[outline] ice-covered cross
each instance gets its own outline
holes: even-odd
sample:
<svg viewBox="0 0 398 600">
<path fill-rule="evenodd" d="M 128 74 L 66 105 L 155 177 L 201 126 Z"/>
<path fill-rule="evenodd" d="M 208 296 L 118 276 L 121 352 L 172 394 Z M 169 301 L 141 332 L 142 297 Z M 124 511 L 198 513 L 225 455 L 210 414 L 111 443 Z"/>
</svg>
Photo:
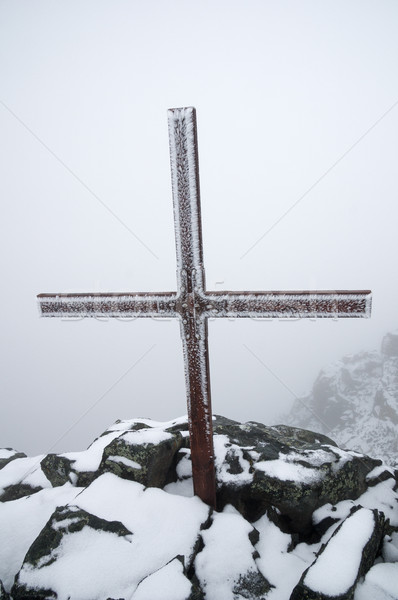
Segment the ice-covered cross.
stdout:
<svg viewBox="0 0 398 600">
<path fill-rule="evenodd" d="M 177 292 L 135 293 L 42 294 L 38 296 L 42 317 L 148 317 L 167 318 L 174 317 L 179 319 L 183 349 L 189 422 L 194 491 L 202 500 L 212 506 L 216 507 L 216 484 L 214 460 L 207 324 L 209 318 L 336 317 L 365 317 L 370 315 L 371 291 L 300 291 L 238 292 L 206 290 L 203 261 L 196 119 L 195 109 L 191 107 L 168 110 L 169 139 L 173 196 L 177 262 Z"/>
</svg>

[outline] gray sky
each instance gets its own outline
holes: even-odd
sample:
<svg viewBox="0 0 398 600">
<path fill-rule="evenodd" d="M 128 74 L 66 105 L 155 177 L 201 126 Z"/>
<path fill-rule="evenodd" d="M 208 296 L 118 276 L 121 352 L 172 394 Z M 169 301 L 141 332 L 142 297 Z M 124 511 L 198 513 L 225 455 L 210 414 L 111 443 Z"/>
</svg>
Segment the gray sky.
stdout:
<svg viewBox="0 0 398 600">
<path fill-rule="evenodd" d="M 182 353 L 177 322 L 39 319 L 35 296 L 41 292 L 124 291 L 173 291 L 175 287 L 175 257 L 166 108 L 191 105 L 197 108 L 205 265 L 208 289 L 255 290 L 334 289 L 373 289 L 373 312 L 371 320 L 220 321 L 209 324 L 213 411 L 239 420 L 278 421 L 278 413 L 309 388 L 321 367 L 345 354 L 378 347 L 383 334 L 397 327 L 398 284 L 396 274 L 397 235 L 398 3 L 392 0 L 220 1 L 0 0 L 0 100 L 1 276 L 2 282 L 0 395 L 2 404 L 0 444 L 32 453 L 83 449 L 115 419 L 145 416 L 164 421 L 186 413 Z"/>
</svg>

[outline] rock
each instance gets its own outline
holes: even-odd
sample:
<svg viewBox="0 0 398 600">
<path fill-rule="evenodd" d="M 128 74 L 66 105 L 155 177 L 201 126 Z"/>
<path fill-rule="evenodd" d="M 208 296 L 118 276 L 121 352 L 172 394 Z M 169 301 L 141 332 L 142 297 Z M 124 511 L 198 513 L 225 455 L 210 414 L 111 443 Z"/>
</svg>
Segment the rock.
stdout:
<svg viewBox="0 0 398 600">
<path fill-rule="evenodd" d="M 385 335 L 381 345 L 381 352 L 363 352 L 345 357 L 321 371 L 313 386 L 311 393 L 296 400 L 291 411 L 285 420 L 292 425 L 318 431 L 333 438 L 339 446 L 364 453 L 381 459 L 391 465 L 398 463 L 398 331 Z"/>
<path fill-rule="evenodd" d="M 26 458 L 26 454 L 17 451 L 11 448 L 3 448 L 5 449 L 0 449 L 0 470 L 8 464 L 13 460 L 20 458 Z"/>
<path fill-rule="evenodd" d="M 154 427 L 144 427 L 137 430 L 124 433 L 115 439 L 105 447 L 99 470 L 100 473 L 110 472 L 120 477 L 134 481 L 150 487 L 161 487 L 165 484 L 170 467 L 177 452 L 181 447 L 183 438 L 180 432 L 170 433 L 166 431 L 154 431 Z M 158 443 L 153 443 L 155 438 Z"/>
<path fill-rule="evenodd" d="M 19 570 L 30 547 L 46 525 L 57 506 L 62 506 L 68 503 L 72 503 L 81 489 L 68 485 L 61 487 L 43 489 L 29 496 L 6 502 L 0 503 L 0 538 L 3 542 L 0 546 L 0 577 L 5 589 L 9 593 L 14 582 L 14 578 Z"/>
<path fill-rule="evenodd" d="M 7 502 L 15 500 L 24 497 L 28 496 L 44 489 L 38 486 L 34 487 L 28 484 L 20 483 L 18 484 L 9 486 L 4 489 L 1 495 L 0 500 L 2 502 Z"/>
<path fill-rule="evenodd" d="M 376 510 L 371 510 L 360 507 L 355 507 L 350 514 L 336 530 L 328 541 L 321 549 L 312 565 L 305 570 L 299 582 L 290 596 L 290 600 L 352 600 L 358 580 L 366 574 L 373 564 L 376 557 L 379 553 L 384 532 L 385 519 L 383 514 Z"/>
<path fill-rule="evenodd" d="M 57 598 L 56 590 L 51 588 L 51 577 L 46 576 L 50 566 L 54 564 L 62 552 L 61 545 L 68 545 L 71 537 L 75 537 L 84 530 L 87 538 L 87 528 L 99 532 L 105 532 L 121 537 L 131 536 L 131 532 L 121 523 L 116 521 L 107 521 L 89 513 L 76 506 L 70 505 L 57 508 L 48 522 L 30 548 L 26 555 L 21 569 L 16 578 L 11 594 L 14 600 L 45 600 L 52 597 Z M 39 585 L 42 580 L 43 584 Z"/>
<path fill-rule="evenodd" d="M 138 585 L 137 589 L 134 593 L 131 600 L 202 600 L 203 594 L 199 588 L 188 579 L 185 572 L 183 556 L 177 556 L 160 569 L 147 577 Z"/>
<path fill-rule="evenodd" d="M 9 594 L 7 594 L 4 588 L 3 584 L 0 579 L 0 600 L 9 600 Z"/>
<path fill-rule="evenodd" d="M 212 599 L 225 598 L 241 598 L 249 600 L 264 600 L 272 586 L 258 570 L 255 560 L 257 554 L 252 543 L 258 541 L 258 532 L 236 511 L 231 507 L 222 513 L 213 513 L 210 527 L 202 531 L 203 549 L 197 554 L 194 565 L 196 575 L 206 598 Z"/>
<path fill-rule="evenodd" d="M 398 562 L 393 563 L 379 563 L 374 565 L 368 572 L 365 577 L 364 581 L 359 583 L 356 590 L 356 595 L 358 592 L 358 598 L 377 600 L 377 599 L 384 600 L 393 600 L 397 597 L 398 583 Z"/>
<path fill-rule="evenodd" d="M 11 593 L 14 600 L 52 599 L 91 600 L 140 600 L 149 596 L 153 600 L 160 589 L 162 600 L 211 600 L 223 597 L 238 600 L 262 600 L 273 595 L 288 598 L 296 586 L 296 598 L 318 598 L 311 576 L 317 581 L 315 564 L 332 564 L 334 544 L 344 545 L 344 529 L 359 512 L 361 524 L 349 538 L 350 555 L 359 559 L 343 594 L 350 594 L 355 588 L 357 576 L 373 566 L 383 534 L 382 550 L 376 562 L 391 565 L 398 555 L 398 471 L 365 455 L 340 449 L 327 435 L 285 425 L 269 427 L 257 422 L 239 423 L 220 416 L 214 418 L 214 437 L 217 483 L 217 513 L 193 496 L 187 417 L 166 423 L 141 419 L 116 422 L 84 451 L 30 458 L 14 457 L 15 451 L 3 451 L 3 458 L 11 459 L 0 471 L 0 489 L 3 493 L 0 509 L 0 534 L 8 543 L 0 546 L 0 575 L 6 595 Z M 379 568 L 358 585 L 371 589 L 381 577 Z M 369 540 L 362 535 L 369 525 Z M 330 589 L 321 589 L 323 599 Z"/>
<path fill-rule="evenodd" d="M 250 521 L 257 520 L 274 506 L 280 514 L 279 524 L 285 531 L 299 533 L 304 537 L 313 534 L 312 515 L 315 510 L 327 502 L 335 504 L 342 500 L 358 498 L 367 488 L 366 477 L 381 461 L 340 450 L 333 441 L 323 435 L 300 429 L 281 425 L 272 427 L 252 422 L 241 424 L 217 416 L 214 425 L 214 441 L 217 471 L 217 500 L 219 509 L 228 504 L 232 504 Z"/>
<path fill-rule="evenodd" d="M 141 484 L 120 478 L 110 473 L 105 473 L 97 478 L 67 506 L 58 507 L 28 550 L 12 590 L 13 600 L 20 600 L 70 597 L 76 600 L 131 599 L 140 590 L 138 598 L 143 597 L 145 590 L 152 589 L 156 582 L 168 580 L 169 597 L 174 599 L 171 594 L 181 591 L 181 600 L 200 600 L 199 587 L 186 576 L 192 569 L 193 561 L 199 549 L 200 529 L 208 523 L 210 509 L 197 498 L 183 498 L 169 494 L 157 488 L 144 488 Z M 179 555 L 184 557 L 184 566 L 173 562 Z"/>
<path fill-rule="evenodd" d="M 0 502 L 9 502 L 38 492 L 43 489 L 51 487 L 51 484 L 42 471 L 40 464 L 42 456 L 30 458 L 23 456 L 17 457 L 15 456 L 4 465 L 0 472 Z"/>
<path fill-rule="evenodd" d="M 381 348 L 381 352 L 385 355 L 391 357 L 398 357 L 398 331 L 393 331 L 395 332 L 388 333 L 384 336 L 382 341 Z"/>
<path fill-rule="evenodd" d="M 53 454 L 48 454 L 41 462 L 41 467 L 48 480 L 50 481 L 53 487 L 61 486 L 70 481 L 70 475 L 72 468 L 73 461 L 61 455 Z"/>
</svg>

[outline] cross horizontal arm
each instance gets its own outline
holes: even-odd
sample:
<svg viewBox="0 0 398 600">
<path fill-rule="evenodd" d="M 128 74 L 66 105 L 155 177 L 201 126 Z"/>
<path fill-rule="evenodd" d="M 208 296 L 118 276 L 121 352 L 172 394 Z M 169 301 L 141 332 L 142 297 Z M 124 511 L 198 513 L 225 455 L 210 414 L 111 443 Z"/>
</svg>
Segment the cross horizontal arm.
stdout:
<svg viewBox="0 0 398 600">
<path fill-rule="evenodd" d="M 275 317 L 288 318 L 306 318 L 317 317 L 321 318 L 348 317 L 370 317 L 371 305 L 371 291 L 367 290 L 360 291 L 300 291 L 278 292 L 274 291 L 268 292 L 206 292 L 202 298 L 203 314 L 208 317 L 223 317 L 232 318 L 236 317 L 269 318 Z"/>
<path fill-rule="evenodd" d="M 177 317 L 176 306 L 177 295 L 171 291 L 162 293 L 92 293 L 70 294 L 41 294 L 37 296 L 39 304 L 42 317 L 111 317 L 118 318 L 141 317 Z"/>
</svg>

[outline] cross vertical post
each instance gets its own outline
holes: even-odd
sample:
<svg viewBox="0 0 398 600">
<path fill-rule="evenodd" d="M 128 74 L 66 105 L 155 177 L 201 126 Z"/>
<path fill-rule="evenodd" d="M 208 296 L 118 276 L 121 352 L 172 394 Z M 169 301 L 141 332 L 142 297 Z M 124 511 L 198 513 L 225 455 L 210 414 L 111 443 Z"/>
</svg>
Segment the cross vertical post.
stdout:
<svg viewBox="0 0 398 600">
<path fill-rule="evenodd" d="M 195 108 L 184 108 L 168 110 L 170 155 L 176 240 L 178 310 L 181 316 L 180 323 L 183 348 L 190 436 L 194 492 L 212 507 L 216 505 L 216 493 L 212 423 L 207 325 L 207 319 L 199 313 L 199 303 L 205 292 L 205 283 L 201 221 L 199 174 L 196 117 Z"/>
</svg>

